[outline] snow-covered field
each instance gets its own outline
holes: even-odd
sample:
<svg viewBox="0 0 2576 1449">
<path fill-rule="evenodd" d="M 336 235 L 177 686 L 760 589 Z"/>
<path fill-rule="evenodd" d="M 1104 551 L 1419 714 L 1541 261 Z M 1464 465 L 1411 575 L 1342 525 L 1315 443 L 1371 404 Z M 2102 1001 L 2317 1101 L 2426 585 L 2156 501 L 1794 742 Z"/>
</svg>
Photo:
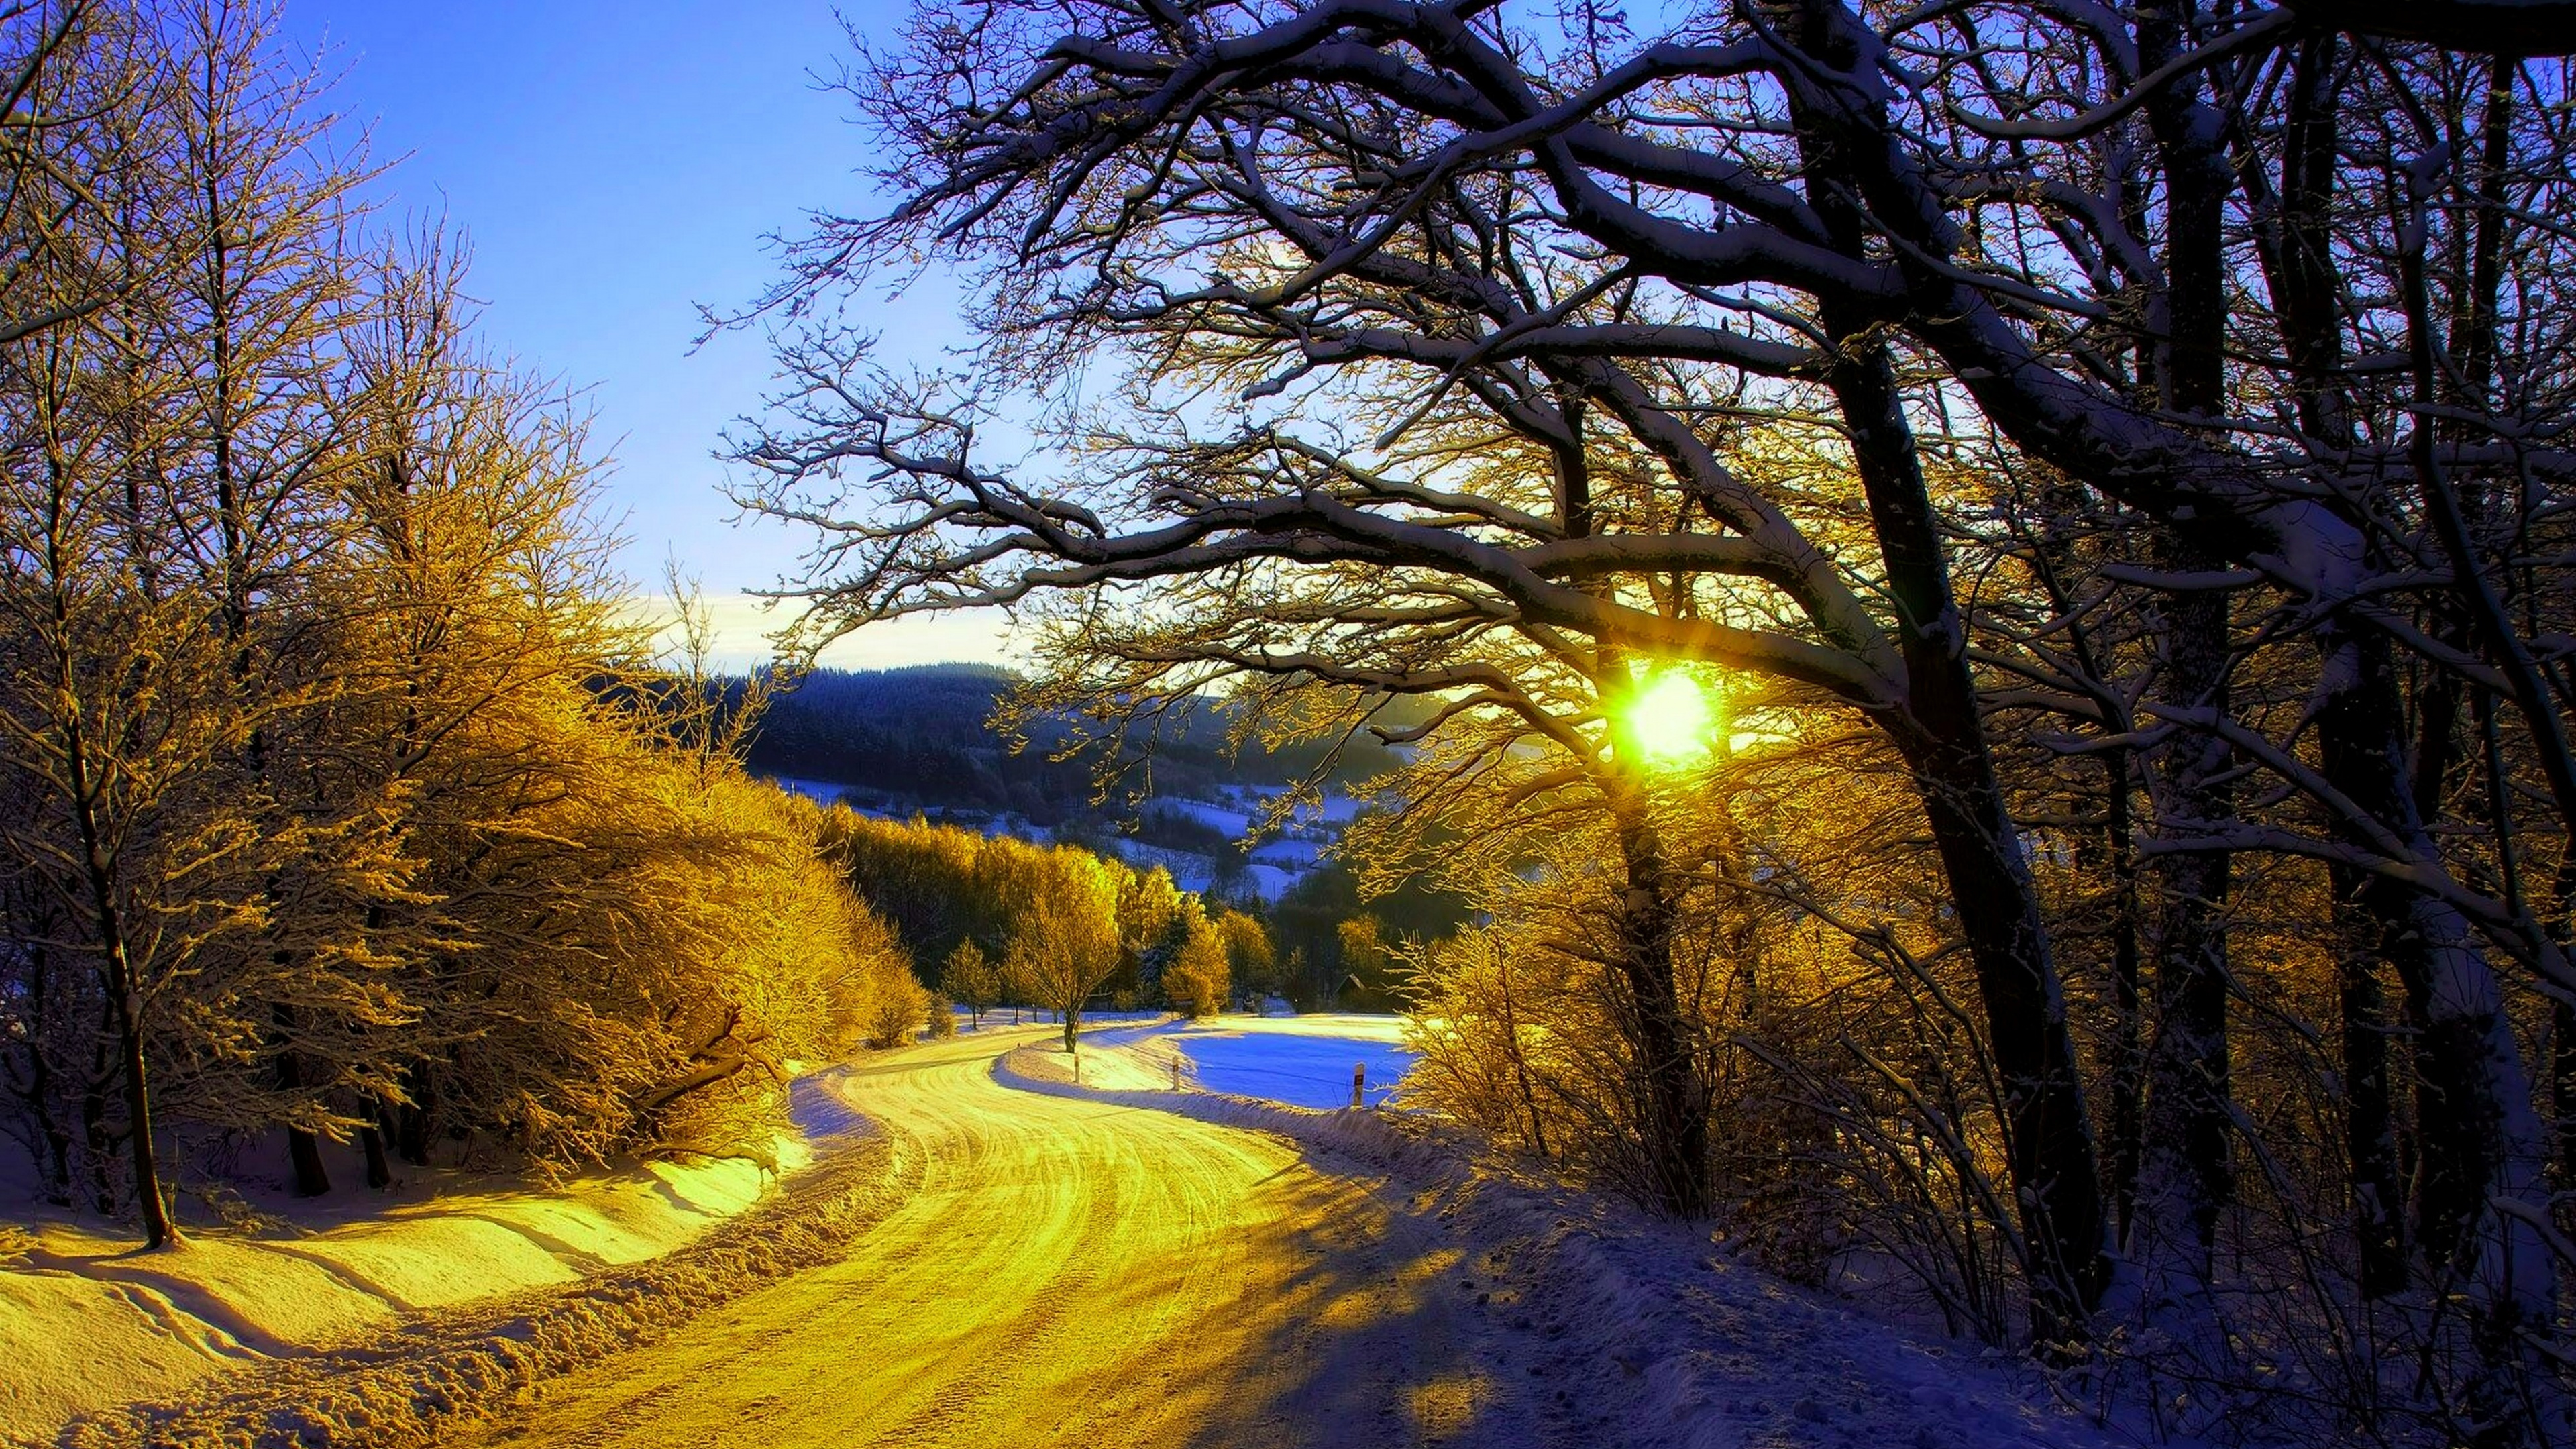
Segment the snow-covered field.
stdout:
<svg viewBox="0 0 2576 1449">
<path fill-rule="evenodd" d="M 1241 878 L 1260 899 L 1274 902 L 1284 897 L 1316 865 L 1324 846 L 1312 841 L 1282 841 L 1254 853 Z M 1205 893 L 1215 887 L 1217 867 L 1215 857 L 1123 837 L 1107 841 L 1108 848 L 1139 870 L 1161 865 L 1182 890 Z M 1245 817 L 1202 805 L 1200 812 L 1237 819 Z M 1162 802 L 1158 805 L 1188 804 L 1200 806 L 1200 802 Z"/>
<path fill-rule="evenodd" d="M 1253 851 L 1250 858 L 1256 863 L 1272 865 L 1295 870 L 1311 869 L 1320 862 L 1326 843 L 1317 840 L 1283 838 L 1266 841 Z"/>
<path fill-rule="evenodd" d="M 1193 1029 L 1204 1033 L 1326 1038 L 1400 1046 L 1405 1039 L 1405 1017 L 1381 1013 L 1266 1013 L 1258 1014 L 1228 1014 L 1196 1024 Z"/>
<path fill-rule="evenodd" d="M 1248 832 L 1254 822 L 1254 815 L 1249 811 L 1184 797 L 1157 796 L 1145 807 L 1148 811 L 1168 814 L 1192 820 L 1221 832 L 1230 838 L 1239 838 Z"/>
<path fill-rule="evenodd" d="M 1355 1067 L 1365 1067 L 1365 1101 L 1373 1107 L 1390 1099 L 1417 1056 L 1403 1047 L 1401 1017 L 1354 1014 L 1321 1014 L 1297 1017 L 1223 1016 L 1197 1022 L 1178 1022 L 1146 1030 L 1103 1033 L 1092 1044 L 1100 1050 L 1145 1053 L 1167 1085 L 1177 1079 L 1207 1091 L 1268 1100 L 1321 1110 L 1350 1105 Z M 1176 1053 L 1182 1070 L 1179 1079 L 1170 1074 Z"/>
<path fill-rule="evenodd" d="M 1265 901 L 1275 902 L 1284 898 L 1305 873 L 1270 864 L 1254 863 L 1246 866 L 1246 875 L 1256 893 Z"/>
</svg>

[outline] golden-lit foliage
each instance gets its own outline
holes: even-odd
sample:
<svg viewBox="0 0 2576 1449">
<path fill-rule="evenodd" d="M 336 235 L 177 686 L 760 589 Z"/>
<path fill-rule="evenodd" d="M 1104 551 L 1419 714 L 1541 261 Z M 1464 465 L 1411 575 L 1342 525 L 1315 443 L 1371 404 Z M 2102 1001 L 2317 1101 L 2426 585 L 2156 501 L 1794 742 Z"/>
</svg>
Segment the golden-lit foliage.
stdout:
<svg viewBox="0 0 2576 1449">
<path fill-rule="evenodd" d="M 1163 969 L 1163 990 L 1174 1008 L 1195 1019 L 1210 1016 L 1225 1007 L 1231 994 L 1231 978 L 1226 933 L 1203 916 L 1193 912 L 1187 917 L 1177 949 Z"/>
<path fill-rule="evenodd" d="M 825 852 L 864 899 L 885 917 L 916 959 L 942 963 L 935 987 L 979 1012 L 1006 1001 L 1066 1013 L 1069 1042 L 1081 1011 L 1101 996 L 1130 1005 L 1160 1003 L 1200 1016 L 1219 1010 L 1231 999 L 1239 981 L 1262 979 L 1273 961 L 1269 937 L 1259 921 L 1222 909 L 1211 917 L 1196 894 L 1179 891 L 1161 866 L 1141 870 L 1078 846 L 1040 844 L 922 821 L 887 822 L 834 806 L 822 823 Z"/>
<path fill-rule="evenodd" d="M 328 1190 L 320 1140 L 362 1138 L 377 1186 L 397 1154 L 419 1164 L 466 1157 L 551 1170 L 657 1147 L 762 1150 L 781 1116 L 788 1063 L 851 1047 L 895 1003 L 918 1004 L 906 957 L 818 855 L 821 815 L 745 778 L 681 702 L 731 709 L 700 677 L 661 671 L 619 613 L 584 421 L 562 392 L 506 365 L 476 342 L 462 259 L 442 234 L 383 231 L 352 203 L 367 164 L 325 145 L 324 86 L 280 45 L 270 8 L 91 5 L 12 12 L 6 61 L 48 123 L 1 143 L 0 246 L 0 673 L 0 1031 L 9 1109 L 54 1199 L 141 1210 L 148 1239 L 168 1239 L 166 1150 L 224 1158 L 249 1134 L 284 1130 L 299 1190 Z"/>
</svg>

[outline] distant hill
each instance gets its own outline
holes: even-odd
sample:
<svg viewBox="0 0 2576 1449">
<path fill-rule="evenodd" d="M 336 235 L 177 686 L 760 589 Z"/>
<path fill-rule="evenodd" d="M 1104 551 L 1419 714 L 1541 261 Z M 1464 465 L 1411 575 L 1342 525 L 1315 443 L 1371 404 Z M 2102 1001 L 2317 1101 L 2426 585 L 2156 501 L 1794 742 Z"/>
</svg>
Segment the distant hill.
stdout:
<svg viewBox="0 0 2576 1449">
<path fill-rule="evenodd" d="M 1016 816 L 1042 829 L 1116 827 L 1133 822 L 1122 797 L 1148 781 L 1158 798 L 1217 799 L 1227 785 L 1275 789 L 1308 774 L 1325 761 L 1330 746 L 1318 740 L 1275 752 L 1250 744 L 1236 757 L 1227 749 L 1225 705 L 1212 701 L 1183 709 L 1146 754 L 1131 749 L 1119 762 L 1121 787 L 1103 808 L 1092 805 L 1099 746 L 1077 759 L 1052 759 L 1070 737 L 1064 725 L 1040 726 L 1018 752 L 986 726 L 997 701 L 1015 680 L 1003 669 L 969 664 L 941 664 L 882 671 L 818 670 L 772 702 L 752 738 L 747 763 L 760 774 L 845 787 L 884 813 L 965 812 Z M 1397 758 L 1371 735 L 1350 741 L 1326 778 L 1346 787 L 1394 766 Z"/>
<path fill-rule="evenodd" d="M 1163 865 L 1182 887 L 1251 911 L 1268 921 L 1281 953 L 1282 991 L 1302 1008 L 1391 1009 L 1401 1003 L 1395 959 L 1380 950 L 1367 962 L 1346 961 L 1344 923 L 1366 916 L 1385 940 L 1446 936 L 1467 918 L 1467 902 L 1416 880 L 1384 898 L 1363 904 L 1348 866 L 1321 857 L 1363 803 L 1351 788 L 1399 761 L 1370 735 L 1350 742 L 1323 781 L 1331 795 L 1324 809 L 1253 852 L 1242 841 L 1261 802 L 1323 763 L 1329 746 L 1319 741 L 1276 752 L 1248 745 L 1237 758 L 1228 754 L 1224 705 L 1210 701 L 1176 714 L 1146 760 L 1132 754 L 1122 762 L 1130 774 L 1097 806 L 1093 761 L 1051 759 L 1070 736 L 1065 725 L 1042 726 L 1018 753 L 986 726 L 997 699 L 1016 681 L 1009 672 L 988 666 L 945 664 L 876 672 L 818 671 L 772 703 L 749 744 L 749 767 L 812 796 L 845 798 L 867 813 L 900 818 L 917 813 L 970 828 L 1082 845 L 1143 867 Z M 1422 719 L 1428 703 L 1405 699 L 1388 710 L 1388 722 Z M 1152 799 L 1137 809 L 1128 799 L 1149 764 Z"/>
</svg>

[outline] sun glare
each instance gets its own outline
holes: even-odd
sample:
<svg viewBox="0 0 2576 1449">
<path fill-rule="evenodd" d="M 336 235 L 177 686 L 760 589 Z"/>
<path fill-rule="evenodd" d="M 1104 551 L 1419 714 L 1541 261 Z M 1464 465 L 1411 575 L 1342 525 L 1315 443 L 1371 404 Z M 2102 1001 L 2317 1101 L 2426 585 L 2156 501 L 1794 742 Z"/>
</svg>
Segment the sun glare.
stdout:
<svg viewBox="0 0 2576 1449">
<path fill-rule="evenodd" d="M 1626 708 L 1627 723 L 1643 753 L 1655 761 L 1668 763 L 1699 758 L 1711 749 L 1714 720 L 1706 694 L 1698 682 L 1688 674 L 1676 671 L 1662 674 L 1638 692 Z"/>
</svg>

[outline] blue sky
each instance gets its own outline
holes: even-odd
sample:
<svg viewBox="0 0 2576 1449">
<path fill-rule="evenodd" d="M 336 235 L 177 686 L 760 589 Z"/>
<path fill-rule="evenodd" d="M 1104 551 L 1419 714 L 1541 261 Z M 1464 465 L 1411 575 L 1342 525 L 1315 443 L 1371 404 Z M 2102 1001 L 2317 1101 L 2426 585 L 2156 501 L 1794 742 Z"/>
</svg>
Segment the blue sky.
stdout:
<svg viewBox="0 0 2576 1449">
<path fill-rule="evenodd" d="M 768 378 L 767 351 L 756 334 L 728 334 L 692 354 L 699 302 L 724 308 L 751 298 L 774 273 L 760 236 L 796 227 L 805 209 L 865 210 L 875 198 L 857 172 L 865 144 L 844 96 L 815 87 L 849 51 L 830 3 L 564 0 L 286 0 L 285 39 L 340 73 L 333 108 L 371 129 L 374 157 L 395 163 L 376 191 L 395 215 L 441 214 L 471 237 L 487 338 L 531 368 L 586 391 L 616 465 L 607 488 L 628 540 L 624 564 L 641 588 L 654 589 L 670 554 L 717 596 L 767 584 L 793 565 L 798 540 L 776 525 L 729 524 L 711 451 L 724 424 L 755 406 Z M 831 657 L 854 665 L 992 655 L 991 625 L 956 621 L 869 631 Z M 868 320 L 927 362 L 961 337 L 947 290 L 926 283 Z M 737 663 L 759 651 L 757 616 L 739 603 L 719 599 Z M 904 11 L 890 0 L 851 0 L 838 9 L 865 32 L 888 29 Z"/>
</svg>

